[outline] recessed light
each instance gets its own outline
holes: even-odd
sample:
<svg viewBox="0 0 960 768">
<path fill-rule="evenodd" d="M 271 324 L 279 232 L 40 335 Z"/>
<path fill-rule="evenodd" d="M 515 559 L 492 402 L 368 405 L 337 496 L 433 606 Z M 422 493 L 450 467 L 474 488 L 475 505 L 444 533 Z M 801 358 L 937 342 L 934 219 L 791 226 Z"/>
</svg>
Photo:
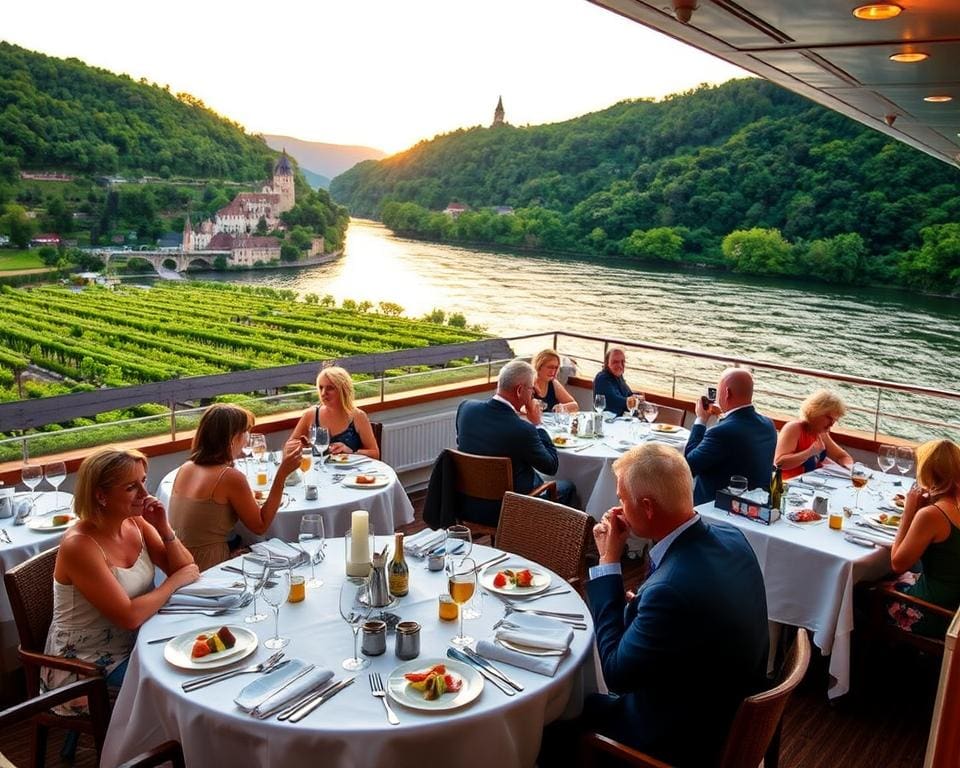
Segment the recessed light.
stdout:
<svg viewBox="0 0 960 768">
<path fill-rule="evenodd" d="M 860 6 L 853 10 L 853 15 L 857 18 L 863 20 L 887 20 L 898 16 L 903 10 L 900 6 L 893 3 L 883 2 L 885 3 L 873 3 Z"/>
<path fill-rule="evenodd" d="M 929 56 L 929 54 L 921 52 L 901 52 L 889 56 L 889 60 L 900 63 L 914 63 L 926 60 Z"/>
<path fill-rule="evenodd" d="M 924 101 L 932 103 L 943 103 L 952 101 L 954 97 L 947 95 L 931 95 L 924 97 Z"/>
</svg>

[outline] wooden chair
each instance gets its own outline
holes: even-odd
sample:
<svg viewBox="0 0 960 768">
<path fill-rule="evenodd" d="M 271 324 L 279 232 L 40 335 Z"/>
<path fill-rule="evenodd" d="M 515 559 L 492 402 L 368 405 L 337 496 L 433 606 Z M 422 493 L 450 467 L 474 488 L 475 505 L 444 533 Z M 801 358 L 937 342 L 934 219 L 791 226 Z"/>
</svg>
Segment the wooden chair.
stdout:
<svg viewBox="0 0 960 768">
<path fill-rule="evenodd" d="M 895 590 L 891 582 L 881 582 L 865 588 L 868 603 L 869 619 L 869 652 L 872 657 L 880 645 L 906 645 L 938 658 L 943 656 L 945 644 L 944 637 L 937 638 L 916 634 L 901 628 L 891 621 L 889 614 L 890 603 L 897 602 L 917 609 L 929 616 L 937 616 L 943 618 L 948 626 L 956 612 Z"/>
<path fill-rule="evenodd" d="M 172 740 L 164 743 L 155 748 L 141 754 L 131 760 L 119 764 L 116 768 L 152 768 L 169 763 L 175 768 L 185 768 L 185 760 L 181 745 L 178 741 Z"/>
<path fill-rule="evenodd" d="M 381 460 L 383 460 L 382 436 L 383 428 L 383 424 L 379 422 L 375 422 L 371 421 L 370 423 L 380 455 Z"/>
<path fill-rule="evenodd" d="M 585 513 L 567 506 L 540 498 L 508 492 L 504 495 L 496 536 L 496 543 L 499 548 L 532 560 L 550 569 L 572 584 L 583 583 L 585 572 L 584 554 L 594 521 Z"/>
<path fill-rule="evenodd" d="M 657 405 L 658 413 L 657 422 L 664 424 L 678 426 L 683 426 L 684 420 L 686 415 L 684 410 L 664 405 Z"/>
<path fill-rule="evenodd" d="M 58 549 L 54 547 L 36 555 L 4 573 L 4 581 L 19 637 L 18 655 L 25 672 L 27 694 L 30 699 L 40 695 L 40 668 L 45 667 L 76 673 L 82 678 L 102 677 L 104 671 L 94 664 L 80 660 L 44 654 L 44 649 L 53 611 L 53 575 Z M 74 731 L 95 734 L 96 725 L 91 717 L 77 716 L 61 716 L 51 712 L 45 712 L 35 717 L 35 739 L 40 753 L 40 764 L 44 762 L 47 728 L 52 725 Z"/>
<path fill-rule="evenodd" d="M 767 768 L 775 768 L 778 760 L 780 722 L 789 696 L 804 677 L 810 660 L 811 648 L 807 630 L 800 628 L 783 667 L 780 683 L 771 689 L 745 698 L 738 709 L 730 728 L 718 768 L 750 768 L 760 765 L 762 760 Z M 595 766 L 597 752 L 614 757 L 624 765 L 652 768 L 671 768 L 666 763 L 597 733 L 587 733 L 581 740 L 583 765 Z"/>
<path fill-rule="evenodd" d="M 512 463 L 508 457 L 481 456 L 462 452 L 455 449 L 447 449 L 452 461 L 455 476 L 454 481 L 455 490 L 461 494 L 483 500 L 501 502 L 505 494 L 513 490 L 513 480 Z M 496 527 L 461 519 L 457 514 L 457 521 L 470 528 L 474 539 L 488 535 L 493 546 L 497 532 Z M 556 499 L 556 481 L 548 481 L 530 491 L 529 495 L 534 496 L 546 493 L 552 499 Z"/>
</svg>

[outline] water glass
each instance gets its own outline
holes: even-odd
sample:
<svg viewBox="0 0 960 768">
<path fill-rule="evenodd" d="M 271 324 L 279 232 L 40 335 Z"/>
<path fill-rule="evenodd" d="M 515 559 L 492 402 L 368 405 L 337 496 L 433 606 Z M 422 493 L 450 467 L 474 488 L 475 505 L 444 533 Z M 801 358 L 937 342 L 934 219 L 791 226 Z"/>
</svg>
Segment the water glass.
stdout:
<svg viewBox="0 0 960 768">
<path fill-rule="evenodd" d="M 345 659 L 342 663 L 343 668 L 350 671 L 358 671 L 369 665 L 369 659 L 359 658 L 358 645 L 358 637 L 361 628 L 368 618 L 371 611 L 367 579 L 353 578 L 346 578 L 341 587 L 339 601 L 340 615 L 352 629 L 354 641 L 354 652 L 352 658 Z"/>
<path fill-rule="evenodd" d="M 266 564 L 267 575 L 262 588 L 262 595 L 264 599 L 273 609 L 275 621 L 275 629 L 273 637 L 268 639 L 264 643 L 265 647 L 272 650 L 279 650 L 287 646 L 291 642 L 289 638 L 279 636 L 279 615 L 280 605 L 286 601 L 290 592 L 290 583 L 291 571 L 288 561 L 278 560 L 271 560 Z"/>
<path fill-rule="evenodd" d="M 316 450 L 315 451 L 319 458 L 319 465 L 322 472 L 326 472 L 324 461 L 325 461 L 325 453 L 330 443 L 330 437 L 329 430 L 322 426 L 317 426 L 313 443 Z"/>
<path fill-rule="evenodd" d="M 913 469 L 915 461 L 915 455 L 913 449 L 907 446 L 900 446 L 896 448 L 896 466 L 899 472 L 904 475 Z"/>
<path fill-rule="evenodd" d="M 21 480 L 25 486 L 29 489 L 32 495 L 31 502 L 31 515 L 36 504 L 37 497 L 35 490 L 41 482 L 43 478 L 43 471 L 40 466 L 34 465 L 24 464 L 21 471 Z"/>
<path fill-rule="evenodd" d="M 733 495 L 738 496 L 742 495 L 748 489 L 748 479 L 744 476 L 735 475 L 730 477 L 728 487 L 729 490 Z"/>
<path fill-rule="evenodd" d="M 657 420 L 659 413 L 657 406 L 653 403 L 645 401 L 642 406 L 642 413 L 645 420 L 651 425 Z"/>
<path fill-rule="evenodd" d="M 605 410 L 606 406 L 606 400 L 605 395 L 599 394 L 594 396 L 594 409 L 596 413 L 601 414 Z"/>
<path fill-rule="evenodd" d="M 888 473 L 895 466 L 897 458 L 897 451 L 895 446 L 887 444 L 880 444 L 878 448 L 877 459 L 878 465 L 882 472 Z"/>
<path fill-rule="evenodd" d="M 66 468 L 64 462 L 59 461 L 44 466 L 44 478 L 55 489 L 55 498 L 54 511 L 60 511 L 59 498 L 59 487 L 66 478 Z"/>
<path fill-rule="evenodd" d="M 317 588 L 323 585 L 323 581 L 316 576 L 315 567 L 317 558 L 325 543 L 324 521 L 320 514 L 307 514 L 301 518 L 298 537 L 299 545 L 309 556 L 311 567 L 311 577 L 306 583 L 307 588 Z"/>
<path fill-rule="evenodd" d="M 254 555 L 249 555 L 242 558 L 242 570 L 244 582 L 244 590 L 252 595 L 252 613 L 244 618 L 245 623 L 256 623 L 266 620 L 266 615 L 258 612 L 257 603 L 257 596 L 263 588 L 267 573 L 267 561 L 262 557 Z"/>
</svg>

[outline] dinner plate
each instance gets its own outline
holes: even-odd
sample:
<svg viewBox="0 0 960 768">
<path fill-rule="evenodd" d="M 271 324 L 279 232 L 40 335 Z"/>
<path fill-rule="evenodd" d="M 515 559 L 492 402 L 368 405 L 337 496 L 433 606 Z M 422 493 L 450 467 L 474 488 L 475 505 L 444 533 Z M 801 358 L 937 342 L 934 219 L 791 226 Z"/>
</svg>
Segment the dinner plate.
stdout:
<svg viewBox="0 0 960 768">
<path fill-rule="evenodd" d="M 491 565 L 482 572 L 479 579 L 481 586 L 491 592 L 514 597 L 522 597 L 539 593 L 547 589 L 552 581 L 550 575 L 524 562 L 512 562 L 508 560 L 499 564 Z M 497 573 L 508 569 L 516 571 L 525 569 L 529 569 L 533 576 L 532 586 L 526 587 L 509 586 L 497 587 L 493 583 Z"/>
<path fill-rule="evenodd" d="M 567 434 L 553 436 L 552 440 L 555 447 L 562 450 L 577 447 L 583 445 L 585 441 L 575 436 Z M 563 440 L 564 444 L 557 444 L 557 439 Z"/>
<path fill-rule="evenodd" d="M 418 659 L 399 666 L 390 673 L 386 686 L 390 696 L 397 702 L 409 708 L 428 711 L 445 711 L 461 707 L 475 700 L 482 691 L 484 683 L 482 676 L 474 667 L 458 661 L 449 659 Z M 443 664 L 449 673 L 457 674 L 464 682 L 458 693 L 448 693 L 435 700 L 425 700 L 422 692 L 412 688 L 404 676 L 406 673 L 427 670 L 438 664 Z"/>
<path fill-rule="evenodd" d="M 233 648 L 196 659 L 191 659 L 191 651 L 198 634 L 215 634 L 224 624 L 203 629 L 197 629 L 185 632 L 167 642 L 164 648 L 164 659 L 175 666 L 187 670 L 211 669 L 229 665 L 250 655 L 255 651 L 259 643 L 257 635 L 247 628 L 233 625 L 227 625 L 237 641 Z"/>
<path fill-rule="evenodd" d="M 505 648 L 513 651 L 527 655 L 544 657 L 565 656 L 568 651 L 557 649 L 552 649 L 536 648 L 507 640 L 497 637 L 495 642 Z"/>
<path fill-rule="evenodd" d="M 334 466 L 351 466 L 371 460 L 368 456 L 357 454 L 336 454 L 328 457 L 326 464 Z"/>
<path fill-rule="evenodd" d="M 356 478 L 360 475 L 352 475 L 345 478 L 341 484 L 345 487 L 359 489 L 373 489 L 385 487 L 391 480 L 387 476 L 374 473 L 359 473 L 371 477 L 375 477 L 375 483 L 357 483 Z"/>
<path fill-rule="evenodd" d="M 680 431 L 681 427 L 675 425 L 663 424 L 655 424 L 650 428 L 654 432 L 668 434 L 676 433 Z"/>
<path fill-rule="evenodd" d="M 794 512 L 801 510 L 795 510 L 791 512 L 788 512 L 785 516 L 788 521 L 794 525 L 803 526 L 822 524 L 827 518 L 822 516 L 814 520 L 802 521 L 793 519 L 791 516 Z"/>
<path fill-rule="evenodd" d="M 78 522 L 80 519 L 72 515 L 70 520 L 64 523 L 58 524 L 53 524 L 53 515 L 48 515 L 44 516 L 32 517 L 27 518 L 26 523 L 27 527 L 38 532 L 56 532 L 65 530 Z"/>
<path fill-rule="evenodd" d="M 891 505 L 898 509 L 899 513 L 901 513 L 905 506 L 905 494 L 897 494 L 890 498 Z"/>
<path fill-rule="evenodd" d="M 890 517 L 895 516 L 902 519 L 902 512 L 892 513 L 884 514 L 884 518 L 881 520 L 881 513 L 863 515 L 869 520 L 879 526 L 892 532 L 896 532 L 899 528 L 900 520 L 895 523 L 889 521 Z"/>
</svg>

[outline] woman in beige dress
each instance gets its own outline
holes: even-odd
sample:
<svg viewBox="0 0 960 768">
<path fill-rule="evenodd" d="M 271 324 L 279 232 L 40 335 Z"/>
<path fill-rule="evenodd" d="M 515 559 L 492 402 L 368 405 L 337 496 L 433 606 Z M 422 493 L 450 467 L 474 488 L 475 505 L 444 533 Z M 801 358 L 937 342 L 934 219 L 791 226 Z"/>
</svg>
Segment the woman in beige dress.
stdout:
<svg viewBox="0 0 960 768">
<path fill-rule="evenodd" d="M 214 404 L 204 412 L 195 434 L 189 458 L 178 470 L 170 495 L 170 522 L 202 571 L 230 559 L 228 539 L 238 520 L 255 535 L 264 534 L 275 517 L 281 504 L 286 477 L 300 465 L 301 441 L 291 439 L 284 445 L 283 456 L 266 499 L 259 505 L 244 472 L 234 467 L 234 460 L 240 456 L 254 422 L 254 415 L 244 408 L 230 404 Z"/>
</svg>

